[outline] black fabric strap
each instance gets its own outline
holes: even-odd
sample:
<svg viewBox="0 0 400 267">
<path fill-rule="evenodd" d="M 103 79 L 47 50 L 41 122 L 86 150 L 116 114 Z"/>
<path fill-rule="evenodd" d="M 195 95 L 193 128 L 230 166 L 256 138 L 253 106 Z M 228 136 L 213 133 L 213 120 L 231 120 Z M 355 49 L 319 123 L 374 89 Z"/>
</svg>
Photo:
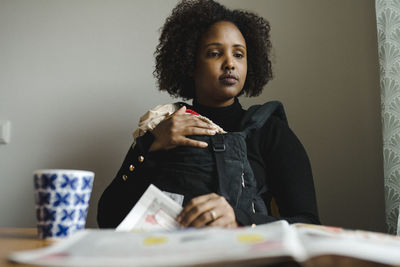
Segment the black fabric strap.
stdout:
<svg viewBox="0 0 400 267">
<path fill-rule="evenodd" d="M 257 196 L 260 196 L 268 191 L 268 188 L 266 184 L 262 186 L 257 192 Z"/>
<path fill-rule="evenodd" d="M 211 136 L 212 146 L 215 158 L 218 178 L 218 194 L 224 196 L 228 202 L 230 202 L 229 195 L 227 191 L 227 186 L 230 182 L 226 180 L 227 178 L 225 166 L 225 159 L 224 161 L 225 149 L 224 136 L 221 134 L 217 134 L 213 136 Z"/>
<path fill-rule="evenodd" d="M 287 120 L 283 106 L 279 101 L 272 101 L 264 103 L 263 105 L 254 105 L 249 108 L 246 112 L 240 124 L 240 127 L 247 136 L 251 130 L 261 128 L 265 123 L 271 116 L 273 114 L 277 116 L 283 120 L 283 121 L 287 122 Z"/>
</svg>

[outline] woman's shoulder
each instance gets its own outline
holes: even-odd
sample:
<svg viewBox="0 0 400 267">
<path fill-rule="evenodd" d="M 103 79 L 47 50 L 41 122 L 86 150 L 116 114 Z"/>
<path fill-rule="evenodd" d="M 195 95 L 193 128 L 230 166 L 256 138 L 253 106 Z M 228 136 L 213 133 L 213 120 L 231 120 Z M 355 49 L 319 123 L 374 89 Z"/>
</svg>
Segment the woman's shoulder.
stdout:
<svg viewBox="0 0 400 267">
<path fill-rule="evenodd" d="M 266 125 L 277 124 L 287 124 L 287 120 L 283 105 L 280 101 L 270 101 L 263 104 L 255 105 L 249 107 L 246 111 L 241 122 L 241 129 L 261 128 Z"/>
<path fill-rule="evenodd" d="M 248 139 L 250 143 L 256 143 L 259 148 L 262 147 L 263 149 L 268 148 L 269 151 L 276 147 L 278 143 L 285 142 L 293 137 L 294 135 L 289 126 L 283 105 L 280 101 L 270 101 L 263 104 L 255 105 L 249 107 L 245 114 L 244 121 L 244 129 L 249 128 L 256 128 L 256 131 L 251 131 Z"/>
</svg>

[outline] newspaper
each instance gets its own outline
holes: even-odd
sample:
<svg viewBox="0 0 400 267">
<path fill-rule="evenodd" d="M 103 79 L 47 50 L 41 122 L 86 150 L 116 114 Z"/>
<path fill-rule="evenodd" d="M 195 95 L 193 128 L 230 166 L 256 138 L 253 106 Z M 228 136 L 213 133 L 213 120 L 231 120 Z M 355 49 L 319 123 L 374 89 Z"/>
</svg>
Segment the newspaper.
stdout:
<svg viewBox="0 0 400 267">
<path fill-rule="evenodd" d="M 49 266 L 196 266 L 200 265 L 213 266 L 248 266 L 254 264 L 268 264 L 293 260 L 299 262 L 303 262 L 313 257 L 323 255 L 342 255 L 390 265 L 400 265 L 400 239 L 394 236 L 369 232 L 340 230 L 322 226 L 304 225 L 289 225 L 285 220 L 253 227 L 245 227 L 233 229 L 214 228 L 191 229 L 168 231 L 136 232 L 118 232 L 111 230 L 86 230 L 79 232 L 67 239 L 45 248 L 29 251 L 12 253 L 9 257 L 10 260 L 21 263 Z"/>
<path fill-rule="evenodd" d="M 303 251 L 287 223 L 281 221 L 274 223 L 253 228 L 248 227 L 233 229 L 213 228 L 191 229 L 168 231 L 136 232 L 116 232 L 112 230 L 85 230 L 76 234 L 70 238 L 46 248 L 29 251 L 13 253 L 9 258 L 16 262 L 50 266 L 188 266 L 213 264 L 219 266 L 250 262 L 261 259 L 265 262 L 271 263 L 295 256 L 300 258 L 304 257 Z"/>
<path fill-rule="evenodd" d="M 118 231 L 137 231 L 160 230 L 171 230 L 179 228 L 179 224 L 175 219 L 183 208 L 169 196 L 173 197 L 178 194 L 165 194 L 154 185 L 150 185 L 134 207 L 116 229 Z"/>
<path fill-rule="evenodd" d="M 400 265 L 400 237 L 379 233 L 345 230 L 341 228 L 303 224 L 290 225 L 285 221 L 279 221 L 254 227 L 241 227 L 233 229 L 208 227 L 199 229 L 187 228 L 181 229 L 175 219 L 182 207 L 154 186 L 150 186 L 137 204 L 116 230 L 84 230 L 48 247 L 34 250 L 13 253 L 8 257 L 11 261 L 28 264 L 51 266 L 196 266 L 200 265 L 213 266 L 246 266 L 254 264 L 263 265 L 291 260 L 299 262 L 303 262 L 314 257 L 324 255 L 339 255 L 392 265 Z"/>
</svg>

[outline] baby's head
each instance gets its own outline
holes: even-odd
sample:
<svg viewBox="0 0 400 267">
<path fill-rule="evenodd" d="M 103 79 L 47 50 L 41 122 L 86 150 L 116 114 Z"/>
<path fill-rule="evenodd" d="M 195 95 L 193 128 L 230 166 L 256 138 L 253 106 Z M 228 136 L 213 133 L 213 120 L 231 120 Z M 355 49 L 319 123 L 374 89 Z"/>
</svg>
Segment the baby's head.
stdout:
<svg viewBox="0 0 400 267">
<path fill-rule="evenodd" d="M 248 96 L 256 96 L 260 94 L 264 86 L 272 77 L 270 54 L 271 44 L 269 37 L 270 27 L 266 20 L 252 13 L 239 10 L 230 10 L 211 0 L 183 0 L 175 7 L 163 26 L 162 31 L 155 54 L 156 58 L 156 65 L 154 74 L 158 81 L 159 89 L 164 90 L 173 96 L 188 99 L 203 97 L 209 97 L 204 90 L 216 91 L 215 86 L 223 88 L 223 93 L 214 97 L 222 97 L 232 95 L 236 96 L 244 93 Z M 201 92 L 206 93 L 200 96 Z"/>
</svg>

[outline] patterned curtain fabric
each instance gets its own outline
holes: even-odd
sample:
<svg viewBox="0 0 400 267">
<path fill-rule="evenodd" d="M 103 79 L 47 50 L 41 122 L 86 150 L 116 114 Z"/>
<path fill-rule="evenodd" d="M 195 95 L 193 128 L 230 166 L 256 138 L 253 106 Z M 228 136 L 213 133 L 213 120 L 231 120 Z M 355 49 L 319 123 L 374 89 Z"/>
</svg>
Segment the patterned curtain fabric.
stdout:
<svg viewBox="0 0 400 267">
<path fill-rule="evenodd" d="M 386 224 L 389 233 L 400 235 L 400 220 L 399 216 L 400 198 L 400 0 L 375 0 L 376 8 L 380 70 L 381 101 L 382 111 L 383 133 L 384 169 L 386 213 Z"/>
</svg>

